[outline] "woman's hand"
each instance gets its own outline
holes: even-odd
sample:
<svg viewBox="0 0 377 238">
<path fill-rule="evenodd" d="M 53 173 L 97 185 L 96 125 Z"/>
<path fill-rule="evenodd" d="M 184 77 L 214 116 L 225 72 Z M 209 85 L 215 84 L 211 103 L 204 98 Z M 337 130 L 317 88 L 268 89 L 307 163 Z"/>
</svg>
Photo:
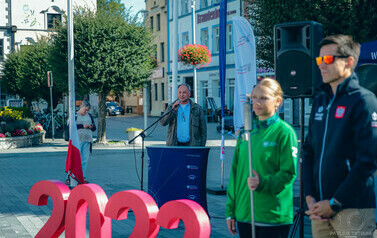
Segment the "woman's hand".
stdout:
<svg viewBox="0 0 377 238">
<path fill-rule="evenodd" d="M 248 177 L 247 181 L 248 183 L 249 188 L 251 191 L 255 191 L 258 188 L 260 181 L 258 173 L 254 170 L 252 170 L 252 172 L 254 176 L 255 177 Z"/>
<path fill-rule="evenodd" d="M 228 229 L 231 234 L 234 235 L 237 233 L 235 226 L 235 219 L 231 218 L 226 220 Z"/>
</svg>

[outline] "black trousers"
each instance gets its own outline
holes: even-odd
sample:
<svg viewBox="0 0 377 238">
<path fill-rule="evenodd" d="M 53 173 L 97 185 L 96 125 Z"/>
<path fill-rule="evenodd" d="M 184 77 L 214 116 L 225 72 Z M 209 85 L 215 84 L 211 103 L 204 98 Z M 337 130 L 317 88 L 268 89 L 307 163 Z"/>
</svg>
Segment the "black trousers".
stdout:
<svg viewBox="0 0 377 238">
<path fill-rule="evenodd" d="M 253 238 L 287 238 L 289 234 L 289 232 L 291 225 L 280 225 L 276 226 L 255 226 L 255 233 L 256 237 Z M 238 222 L 237 220 L 237 225 L 238 231 L 240 238 L 250 238 L 252 237 L 251 232 L 251 225 L 250 223 Z"/>
</svg>

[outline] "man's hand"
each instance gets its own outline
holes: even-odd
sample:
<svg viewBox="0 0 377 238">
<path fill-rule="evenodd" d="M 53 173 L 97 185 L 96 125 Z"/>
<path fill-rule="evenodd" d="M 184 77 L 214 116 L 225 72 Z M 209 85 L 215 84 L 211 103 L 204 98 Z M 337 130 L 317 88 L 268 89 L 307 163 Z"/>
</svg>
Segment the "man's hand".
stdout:
<svg viewBox="0 0 377 238">
<path fill-rule="evenodd" d="M 252 172 L 254 175 L 254 177 L 248 177 L 247 181 L 248 183 L 249 188 L 251 191 L 255 191 L 258 188 L 260 181 L 258 173 L 254 170 L 252 170 Z"/>
<path fill-rule="evenodd" d="M 173 110 L 176 111 L 178 110 L 179 106 L 179 104 L 182 102 L 180 100 L 176 100 L 176 101 L 172 106 Z"/>
<path fill-rule="evenodd" d="M 311 205 L 311 208 L 305 213 L 310 216 L 308 217 L 312 220 L 320 220 L 325 221 L 332 217 L 336 214 L 331 208 L 329 202 L 329 200 L 324 200 L 315 203 Z"/>
<path fill-rule="evenodd" d="M 235 219 L 231 218 L 232 219 L 227 219 L 226 221 L 229 232 L 233 235 L 235 235 L 237 232 L 235 226 Z"/>
<path fill-rule="evenodd" d="M 315 198 L 311 196 L 306 196 L 306 202 L 309 209 L 309 210 L 305 212 L 309 217 L 312 220 L 318 220 L 325 221 L 325 220 L 321 218 L 321 216 L 314 214 L 313 209 L 314 211 L 314 205 L 316 202 Z"/>
</svg>

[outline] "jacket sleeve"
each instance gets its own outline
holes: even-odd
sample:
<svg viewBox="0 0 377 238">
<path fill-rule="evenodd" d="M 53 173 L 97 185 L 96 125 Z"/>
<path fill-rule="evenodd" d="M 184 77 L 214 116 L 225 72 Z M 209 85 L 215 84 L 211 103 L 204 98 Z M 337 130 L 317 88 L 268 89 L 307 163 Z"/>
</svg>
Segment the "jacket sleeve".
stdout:
<svg viewBox="0 0 377 238">
<path fill-rule="evenodd" d="M 164 126 L 169 125 L 172 121 L 176 116 L 177 112 L 173 111 L 171 111 L 168 115 L 164 116 L 160 121 L 161 125 Z M 164 115 L 169 112 L 172 109 L 172 105 L 169 105 L 167 109 L 165 110 Z"/>
<path fill-rule="evenodd" d="M 237 172 L 238 161 L 239 155 L 239 148 L 242 141 L 242 134 L 241 132 L 238 138 L 233 157 L 231 171 L 228 184 L 227 191 L 226 211 L 225 212 L 227 217 L 235 218 L 235 199 L 237 195 L 235 190 L 236 190 L 235 186 L 236 182 L 235 180 Z"/>
<path fill-rule="evenodd" d="M 377 153 L 377 121 L 376 117 L 377 109 L 377 100 L 374 95 L 370 94 L 361 101 L 352 113 L 352 124 L 354 127 L 354 135 L 353 142 L 355 150 L 355 161 L 345 180 L 341 184 L 335 192 L 334 197 L 338 200 L 345 206 L 351 203 L 354 198 L 354 194 L 362 194 L 362 191 L 372 184 L 373 184 L 373 174 L 377 168 L 376 161 Z"/>
<path fill-rule="evenodd" d="M 278 194 L 283 191 L 286 186 L 292 184 L 296 176 L 297 160 L 298 151 L 297 144 L 297 138 L 296 134 L 292 128 L 287 132 L 282 133 L 281 138 L 279 142 L 279 152 L 280 156 L 278 156 L 280 167 L 278 172 L 273 174 L 268 175 L 260 178 L 260 183 L 257 189 L 257 191 L 273 194 Z"/>
<path fill-rule="evenodd" d="M 315 111 L 316 110 L 314 105 L 313 103 L 309 122 L 309 126 L 308 133 L 304 141 L 302 149 L 302 160 L 303 158 L 302 164 L 303 168 L 302 169 L 303 173 L 302 175 L 304 190 L 304 196 L 311 196 L 315 198 L 315 186 L 313 174 L 314 160 L 314 149 L 312 143 L 312 125 L 314 117 Z"/>
<path fill-rule="evenodd" d="M 201 136 L 201 146 L 205 146 L 206 145 L 207 137 L 207 128 L 206 121 L 204 115 L 204 113 L 201 107 L 200 108 L 200 118 L 201 124 L 200 122 Z"/>
</svg>

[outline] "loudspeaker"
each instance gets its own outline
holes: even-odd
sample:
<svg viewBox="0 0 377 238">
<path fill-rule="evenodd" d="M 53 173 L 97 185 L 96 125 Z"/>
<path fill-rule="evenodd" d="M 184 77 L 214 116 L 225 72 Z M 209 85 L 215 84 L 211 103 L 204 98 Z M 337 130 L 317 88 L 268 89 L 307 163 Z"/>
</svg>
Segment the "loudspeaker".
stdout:
<svg viewBox="0 0 377 238">
<path fill-rule="evenodd" d="M 314 58 L 319 55 L 319 49 L 318 45 L 323 37 L 323 28 L 321 24 L 311 21 L 305 22 L 295 22 L 278 24 L 274 26 L 274 50 L 275 72 L 277 81 L 281 84 L 285 97 L 312 97 L 315 91 L 322 83 L 319 69 Z"/>
<path fill-rule="evenodd" d="M 359 81 L 360 85 L 366 88 L 371 91 L 377 96 L 377 64 L 363 64 L 356 68 L 356 72 L 359 78 Z"/>
</svg>

